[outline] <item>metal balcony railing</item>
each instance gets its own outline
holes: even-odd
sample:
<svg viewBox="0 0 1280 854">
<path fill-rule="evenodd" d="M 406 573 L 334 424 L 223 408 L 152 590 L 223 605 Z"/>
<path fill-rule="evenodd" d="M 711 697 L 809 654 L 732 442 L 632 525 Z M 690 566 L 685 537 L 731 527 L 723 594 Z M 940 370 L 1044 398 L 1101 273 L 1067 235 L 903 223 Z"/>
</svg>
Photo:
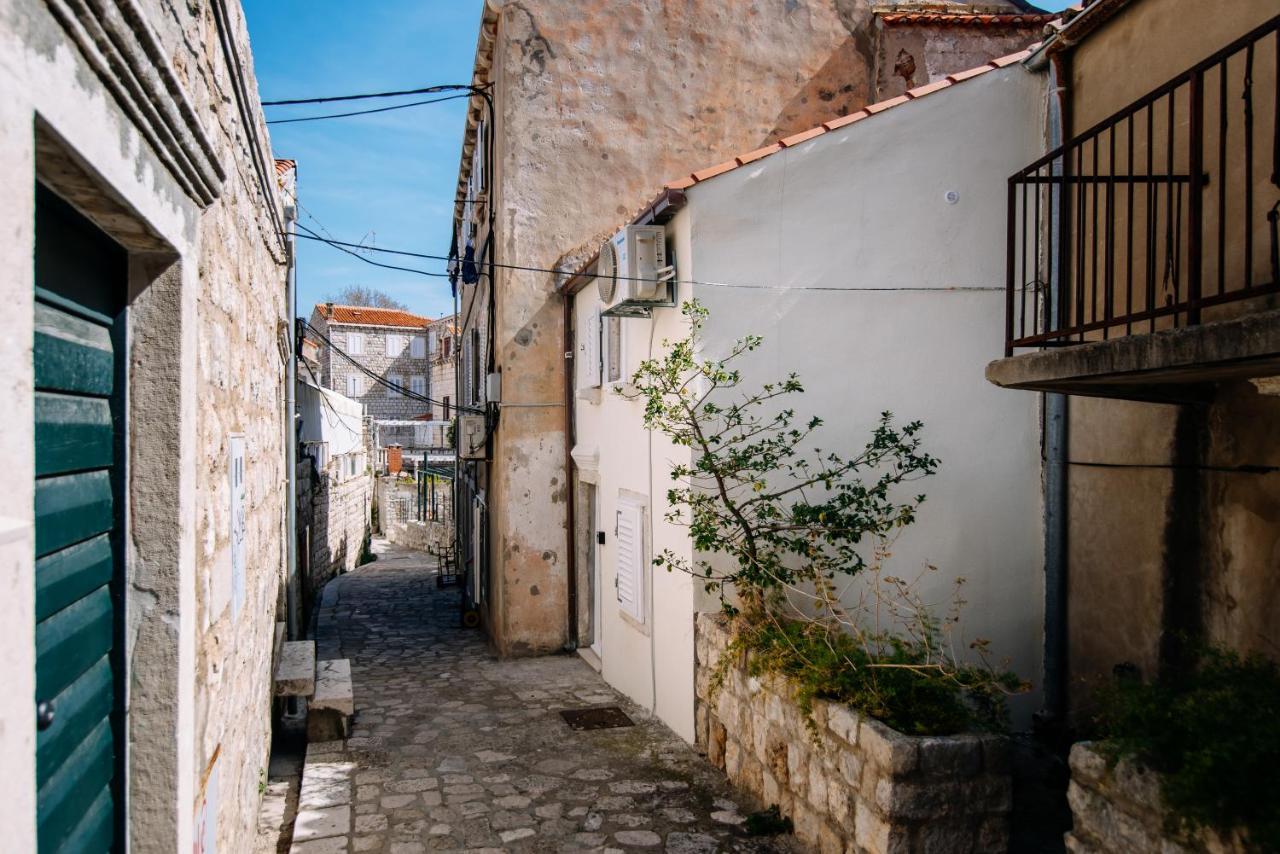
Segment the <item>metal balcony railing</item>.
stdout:
<svg viewBox="0 0 1280 854">
<path fill-rule="evenodd" d="M 1271 306 L 1280 283 L 1277 225 L 1280 206 L 1280 103 L 1276 83 L 1280 70 L 1280 15 L 1016 173 L 1009 179 L 1006 314 L 1006 356 L 1018 348 L 1070 345 L 1219 320 Z"/>
</svg>

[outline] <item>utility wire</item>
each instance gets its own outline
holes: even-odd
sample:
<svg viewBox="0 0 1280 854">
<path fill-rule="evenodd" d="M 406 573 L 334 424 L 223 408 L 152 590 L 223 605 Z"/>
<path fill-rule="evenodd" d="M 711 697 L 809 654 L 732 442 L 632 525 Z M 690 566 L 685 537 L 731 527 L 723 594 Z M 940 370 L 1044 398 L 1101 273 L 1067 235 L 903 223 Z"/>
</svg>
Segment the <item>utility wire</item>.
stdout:
<svg viewBox="0 0 1280 854">
<path fill-rule="evenodd" d="M 463 93 L 443 97 L 372 109 L 332 114 L 284 119 L 269 120 L 264 123 L 268 125 L 307 122 L 380 113 L 471 97 L 471 93 Z"/>
<path fill-rule="evenodd" d="M 616 275 L 615 280 L 654 283 L 668 282 L 712 287 L 765 290 L 802 290 L 848 292 L 884 291 L 888 292 L 977 291 L 1006 291 L 1005 286 L 954 286 L 937 288 L 904 286 L 870 287 L 859 287 L 750 284 L 694 280 L 665 279 Z M 319 236 L 308 228 L 310 235 L 298 234 L 294 236 L 330 244 L 334 248 L 354 254 L 343 247 L 354 247 L 368 251 L 422 259 L 446 261 L 450 260 L 447 256 L 376 247 L 339 241 Z M 573 271 L 531 266 L 490 262 L 491 266 L 504 269 L 565 275 L 570 275 Z M 448 275 L 407 268 L 390 266 L 394 269 L 408 270 L 430 276 Z M 370 263 L 374 262 L 357 255 Z"/>
<path fill-rule="evenodd" d="M 371 265 L 387 269 L 413 273 L 429 277 L 440 278 L 449 278 L 449 274 L 445 272 L 434 272 L 395 265 L 385 264 L 365 257 L 357 252 L 345 247 L 356 247 L 370 251 L 380 251 L 360 244 L 342 243 L 322 237 L 308 227 L 296 221 L 294 225 L 307 231 L 309 235 L 295 234 L 295 236 L 315 240 L 326 243 L 343 252 Z"/>
<path fill-rule="evenodd" d="M 426 87 L 406 90 L 339 96 L 333 96 L 299 99 L 291 99 L 268 101 L 261 101 L 262 106 L 279 106 L 324 103 L 394 97 L 422 94 L 434 94 L 450 91 L 467 91 L 479 94 L 479 90 L 488 89 L 488 85 L 479 87 L 468 84 L 443 84 Z"/>
</svg>

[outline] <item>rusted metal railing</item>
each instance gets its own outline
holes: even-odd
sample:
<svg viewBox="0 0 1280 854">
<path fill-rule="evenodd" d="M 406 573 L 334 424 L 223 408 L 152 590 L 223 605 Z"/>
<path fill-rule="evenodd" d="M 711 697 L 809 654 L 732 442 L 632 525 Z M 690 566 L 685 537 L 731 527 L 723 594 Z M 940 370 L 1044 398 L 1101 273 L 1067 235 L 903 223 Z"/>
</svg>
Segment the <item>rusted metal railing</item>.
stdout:
<svg viewBox="0 0 1280 854">
<path fill-rule="evenodd" d="M 1018 348 L 1068 345 L 1209 322 L 1270 305 L 1280 287 L 1280 252 L 1277 231 L 1280 214 L 1280 96 L 1275 83 L 1280 75 L 1280 15 L 1016 173 L 1009 179 L 1006 316 L 1006 356 Z"/>
</svg>

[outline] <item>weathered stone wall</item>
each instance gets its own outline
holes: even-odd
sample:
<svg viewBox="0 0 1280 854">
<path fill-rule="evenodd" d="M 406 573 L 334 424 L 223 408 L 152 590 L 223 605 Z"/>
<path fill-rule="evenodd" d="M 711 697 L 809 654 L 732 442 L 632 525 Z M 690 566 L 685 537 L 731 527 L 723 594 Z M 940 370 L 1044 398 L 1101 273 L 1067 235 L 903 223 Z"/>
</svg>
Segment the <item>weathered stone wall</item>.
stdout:
<svg viewBox="0 0 1280 854">
<path fill-rule="evenodd" d="M 276 180 L 260 108 L 247 30 L 239 2 L 226 2 L 228 25 L 248 91 L 249 126 L 242 118 L 227 65 L 238 61 L 223 54 L 211 5 L 162 0 L 145 4 L 175 70 L 211 136 L 227 176 L 221 197 L 203 213 L 199 223 L 199 287 L 196 294 L 195 347 L 196 491 L 196 668 L 194 712 L 197 789 L 217 753 L 217 843 L 219 851 L 249 850 L 255 835 L 259 785 L 270 749 L 273 640 L 285 564 L 284 371 L 278 344 L 278 327 L 286 321 L 286 254 L 274 222 L 281 216 L 275 183 L 263 190 L 253 160 L 258 154 L 270 183 Z M 247 493 L 244 596 L 238 608 L 219 595 L 230 573 L 231 525 L 228 437 L 236 432 L 244 436 Z"/>
<path fill-rule="evenodd" d="M 887 25 L 882 22 L 879 29 L 877 72 L 877 101 L 902 95 L 909 89 L 939 81 L 949 74 L 983 65 L 992 59 L 1018 52 L 1040 38 L 1044 25 L 985 27 L 934 25 Z"/>
<path fill-rule="evenodd" d="M 304 458 L 297 466 L 298 500 L 297 512 L 300 564 L 304 610 L 303 625 L 308 622 L 309 613 L 324 585 L 336 575 L 353 570 L 359 563 L 364 539 L 370 532 L 370 513 L 372 494 L 372 478 L 367 472 L 340 481 L 334 466 L 318 471 L 311 458 Z"/>
<path fill-rule="evenodd" d="M 1167 854 L 1188 854 L 1193 851 L 1217 854 L 1242 854 L 1248 849 L 1240 835 L 1225 836 L 1211 831 L 1200 832 L 1188 840 L 1179 840 L 1170 836 L 1165 829 L 1166 811 L 1161 800 L 1159 776 L 1127 760 L 1118 762 L 1112 768 L 1092 743 L 1082 742 L 1072 746 L 1070 757 L 1071 780 L 1067 794 L 1073 817 L 1073 828 L 1065 837 L 1066 849 L 1074 854 L 1126 854 L 1158 851 Z"/>
<path fill-rule="evenodd" d="M 426 552 L 436 552 L 453 543 L 453 528 L 451 524 L 442 522 L 419 522 L 414 520 L 388 524 L 386 533 L 387 539 L 396 544 Z"/>
<path fill-rule="evenodd" d="M 994 852 L 1007 850 L 1012 792 L 1008 741 L 996 735 L 963 735 L 943 737 L 908 737 L 836 703 L 814 700 L 812 733 L 782 679 L 750 677 L 739 663 L 728 668 L 718 690 L 712 691 L 713 677 L 731 639 L 723 617 L 711 613 L 697 616 L 696 717 L 697 742 L 712 763 L 726 772 L 732 782 L 791 818 L 800 841 L 824 854 L 886 854 L 890 852 Z"/>
<path fill-rule="evenodd" d="M 493 174 L 486 176 L 488 200 L 497 214 L 494 240 L 499 262 L 546 268 L 568 253 L 597 244 L 627 220 L 667 181 L 857 109 L 875 99 L 876 31 L 871 0 L 797 0 L 729 5 L 719 0 L 637 0 L 621 16 L 616 3 L 593 0 L 571 3 L 526 0 L 503 4 L 493 35 L 492 64 L 481 63 L 480 74 L 493 84 L 497 124 Z M 486 626 L 502 654 L 529 654 L 560 650 L 567 636 L 567 566 L 563 319 L 553 275 L 503 268 L 496 276 L 495 366 L 502 374 L 504 400 L 488 480 L 491 570 Z M 463 336 L 488 319 L 480 286 L 462 291 Z"/>
</svg>

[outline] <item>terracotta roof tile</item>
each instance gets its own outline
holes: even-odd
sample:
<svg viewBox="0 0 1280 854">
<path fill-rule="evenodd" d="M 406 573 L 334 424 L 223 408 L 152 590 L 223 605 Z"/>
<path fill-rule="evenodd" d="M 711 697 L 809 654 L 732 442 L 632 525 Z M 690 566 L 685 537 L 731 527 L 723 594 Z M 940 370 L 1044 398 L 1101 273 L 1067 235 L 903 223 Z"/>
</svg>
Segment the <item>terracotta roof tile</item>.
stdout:
<svg viewBox="0 0 1280 854">
<path fill-rule="evenodd" d="M 732 170 L 736 168 L 740 165 L 737 159 L 735 158 L 693 173 L 692 176 L 696 182 L 700 182 Z"/>
<path fill-rule="evenodd" d="M 735 159 L 738 165 L 745 165 L 781 150 L 783 146 L 778 143 L 775 143 L 744 154 L 738 155 Z"/>
<path fill-rule="evenodd" d="M 779 143 L 782 147 L 793 147 L 823 134 L 829 130 L 824 126 L 821 125 L 816 127 L 787 137 L 780 140 Z"/>
<path fill-rule="evenodd" d="M 818 126 L 789 136 L 774 144 L 741 154 L 731 159 L 664 184 L 666 190 L 684 190 L 694 185 L 726 173 L 790 147 L 794 146 L 865 119 L 903 104 L 951 87 L 956 84 L 999 68 L 1003 68 L 1025 60 L 1038 45 L 1033 45 L 1029 48 L 997 59 L 987 64 L 953 74 L 941 80 L 915 88 L 902 95 L 866 107 L 860 111 L 825 122 Z M 587 267 L 584 263 L 578 272 Z"/>
<path fill-rule="evenodd" d="M 296 168 L 296 161 L 291 159 L 274 159 L 275 169 L 278 176 L 286 173 Z"/>
<path fill-rule="evenodd" d="M 319 303 L 316 307 L 316 311 L 327 320 L 334 323 L 379 326 L 424 327 L 432 323 L 431 319 L 400 310 L 392 309 Z"/>
<path fill-rule="evenodd" d="M 948 75 L 946 79 L 955 84 L 986 73 L 994 69 L 996 67 L 990 64 L 986 64 L 978 67 Z"/>
<path fill-rule="evenodd" d="M 1010 14 L 987 14 L 932 12 L 885 12 L 878 14 L 878 18 L 887 25 L 914 25 L 1004 28 L 1034 27 L 1041 26 L 1057 19 L 1058 15 L 1049 13 L 1039 14 L 1024 13 Z"/>
<path fill-rule="evenodd" d="M 825 122 L 820 126 L 828 131 L 832 131 L 848 125 L 866 118 L 871 114 L 865 110 L 860 110 L 854 113 Z"/>
<path fill-rule="evenodd" d="M 951 81 L 945 77 L 937 81 L 911 89 L 906 92 L 906 96 L 912 99 L 915 99 L 949 87 L 953 85 Z"/>
<path fill-rule="evenodd" d="M 904 103 L 910 100 L 905 94 L 877 103 L 867 105 L 864 109 L 866 112 L 873 115 Z"/>
</svg>

